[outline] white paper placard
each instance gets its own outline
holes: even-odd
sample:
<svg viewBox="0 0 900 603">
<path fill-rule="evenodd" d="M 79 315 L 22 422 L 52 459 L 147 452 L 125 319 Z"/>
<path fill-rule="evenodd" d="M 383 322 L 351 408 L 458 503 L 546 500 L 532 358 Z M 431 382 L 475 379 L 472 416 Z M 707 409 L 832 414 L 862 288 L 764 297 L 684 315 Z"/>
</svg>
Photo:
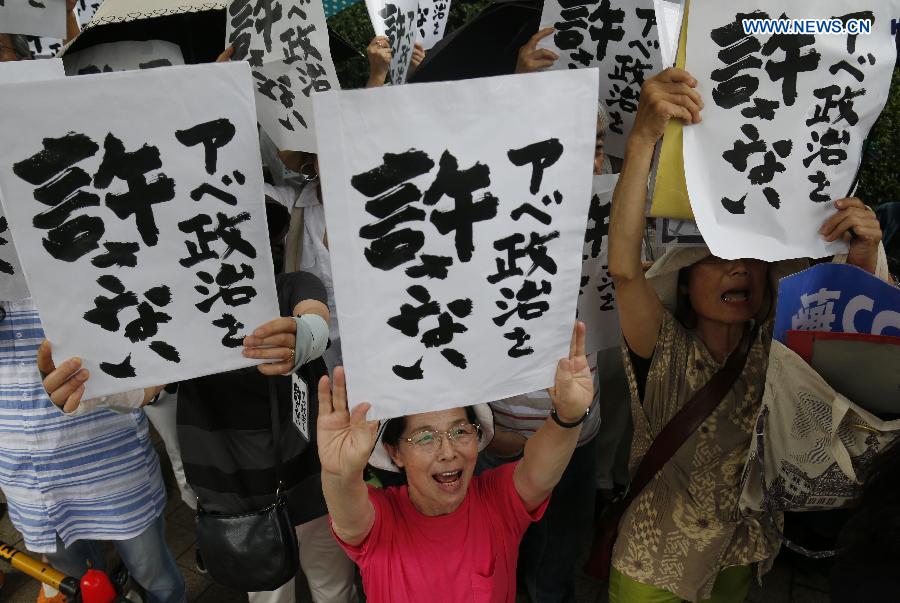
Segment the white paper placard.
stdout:
<svg viewBox="0 0 900 603">
<path fill-rule="evenodd" d="M 0 62 L 0 85 L 7 84 L 13 84 L 65 77 L 62 59 L 42 59 L 31 61 L 14 61 Z"/>
<path fill-rule="evenodd" d="M 661 66 L 665 67 L 674 66 L 675 62 L 684 9 L 684 0 L 654 0 L 654 8 L 656 13 L 658 38 L 660 46 Z"/>
<path fill-rule="evenodd" d="M 367 9 L 376 35 L 385 36 L 390 40 L 392 57 L 387 80 L 392 85 L 405 84 L 411 62 L 413 46 L 418 34 L 418 24 L 419 4 L 418 0 L 366 0 Z"/>
<path fill-rule="evenodd" d="M 625 142 L 632 127 L 643 82 L 660 71 L 662 67 L 653 0 L 545 0 L 540 28 L 554 27 L 556 32 L 540 41 L 537 47 L 550 49 L 560 57 L 550 69 L 573 69 L 598 66 L 600 73 L 599 100 L 609 114 L 610 122 L 605 140 L 605 149 L 608 154 L 620 158 L 624 156 Z"/>
<path fill-rule="evenodd" d="M 0 29 L 4 33 L 43 36 L 55 38 L 64 38 L 66 34 L 66 11 L 65 0 L 0 0 Z"/>
<path fill-rule="evenodd" d="M 62 47 L 62 39 L 60 38 L 33 36 L 28 36 L 29 45 L 33 53 L 36 58 L 43 58 L 54 57 Z M 75 7 L 75 11 L 82 31 L 89 22 L 100 5 L 102 0 L 77 0 Z"/>
<path fill-rule="evenodd" d="M 322 0 L 229 0 L 226 22 L 226 45 L 235 45 L 233 60 L 247 60 L 252 66 L 259 123 L 279 149 L 316 152 L 311 98 L 313 94 L 340 88 L 331 53 Z"/>
<path fill-rule="evenodd" d="M 567 354 L 576 307 L 585 224 L 590 195 L 596 115 L 597 70 L 578 70 L 331 93 L 315 97 L 320 163 L 336 299 L 351 406 L 367 400 L 373 404 L 372 417 L 382 418 L 495 400 L 548 387 L 553 381 L 557 361 Z"/>
<path fill-rule="evenodd" d="M 95 45 L 79 51 L 66 53 L 63 59 L 68 76 L 92 74 L 180 65 L 184 65 L 184 59 L 180 46 L 171 42 L 160 40 L 150 40 L 146 41 L 122 41 Z"/>
<path fill-rule="evenodd" d="M 7 301 L 16 301 L 28 298 L 30 294 L 25 277 L 18 258 L 10 229 L 2 208 L 0 206 L 0 300 Z M 2 205 L 2 195 L 0 195 L 0 205 Z"/>
<path fill-rule="evenodd" d="M 416 24 L 418 29 L 416 40 L 422 44 L 425 50 L 429 50 L 443 38 L 445 32 L 451 4 L 450 0 L 418 0 L 418 15 Z"/>
<path fill-rule="evenodd" d="M 798 0 L 757 0 L 739 7 L 711 0 L 692 0 L 688 27 L 687 70 L 700 81 L 697 89 L 705 101 L 702 123 L 683 128 L 684 170 L 694 216 L 712 253 L 724 258 L 752 257 L 772 261 L 788 258 L 828 256 L 846 249 L 844 242 L 827 244 L 817 230 L 835 210 L 832 201 L 846 196 L 859 166 L 863 141 L 886 100 L 897 51 L 891 33 L 892 4 L 886 0 L 873 0 L 863 8 L 851 0 L 823 0 L 814 4 Z M 826 18 L 870 12 L 875 21 L 870 35 L 789 35 L 745 36 L 740 21 L 744 15 L 762 18 Z"/>
<path fill-rule="evenodd" d="M 0 87 L 0 129 L 18 143 L 0 146 L 0 181 L 6 215 L 16 236 L 16 245 L 57 363 L 77 354 L 91 373 L 85 396 L 94 397 L 258 364 L 241 356 L 241 337 L 278 314 L 263 200 L 262 178 L 248 65 L 239 63 L 178 67 L 77 77 Z M 66 98 L 67 112 L 58 111 L 60 98 Z M 179 102 L 171 103 L 171 90 L 179 90 Z"/>
<path fill-rule="evenodd" d="M 582 257 L 583 264 L 578 303 L 578 317 L 586 324 L 586 350 L 588 354 L 601 350 L 618 346 L 621 336 L 614 284 L 608 270 L 608 241 L 611 200 L 618 178 L 617 174 L 594 176 Z"/>
<path fill-rule="evenodd" d="M 0 300 L 9 301 L 15 301 L 30 297 L 30 292 L 16 251 L 12 234 L 0 201 Z M 0 85 L 65 77 L 61 60 L 57 59 L 49 59 L 37 61 L 20 61 L 0 62 Z"/>
</svg>

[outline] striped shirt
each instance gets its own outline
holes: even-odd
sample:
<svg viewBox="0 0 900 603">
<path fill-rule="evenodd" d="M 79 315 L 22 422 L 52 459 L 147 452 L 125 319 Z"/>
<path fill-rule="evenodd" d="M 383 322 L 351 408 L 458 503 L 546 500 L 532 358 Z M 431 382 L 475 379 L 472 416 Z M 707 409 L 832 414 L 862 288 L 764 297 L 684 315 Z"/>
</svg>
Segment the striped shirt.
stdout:
<svg viewBox="0 0 900 603">
<path fill-rule="evenodd" d="M 526 438 L 533 436 L 549 417 L 552 404 L 550 397 L 546 390 L 540 390 L 535 392 L 514 396 L 490 403 L 494 418 L 494 425 L 496 430 L 517 432 Z M 594 382 L 594 399 L 592 403 L 590 413 L 584 423 L 579 438 L 578 447 L 590 441 L 597 435 L 600 425 L 600 414 L 598 406 L 599 396 L 597 364 L 597 354 L 588 355 L 588 361 Z"/>
<path fill-rule="evenodd" d="M 7 316 L 0 322 L 0 487 L 7 498 L 9 514 L 14 525 L 23 535 L 27 548 L 34 552 L 55 552 L 57 533 L 66 546 L 80 539 L 125 540 L 139 535 L 159 517 L 165 505 L 165 493 L 158 458 L 151 444 L 146 416 L 141 410 L 120 414 L 102 408 L 76 417 L 67 416 L 50 401 L 43 388 L 36 362 L 37 350 L 44 336 L 38 313 L 31 300 L 0 303 Z"/>
</svg>

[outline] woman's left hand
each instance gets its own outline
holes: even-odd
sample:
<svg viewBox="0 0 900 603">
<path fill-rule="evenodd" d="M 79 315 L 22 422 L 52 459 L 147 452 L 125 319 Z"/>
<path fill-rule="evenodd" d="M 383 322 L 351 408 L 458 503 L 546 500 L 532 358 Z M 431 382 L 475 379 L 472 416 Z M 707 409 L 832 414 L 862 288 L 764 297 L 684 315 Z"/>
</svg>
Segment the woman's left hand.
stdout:
<svg viewBox="0 0 900 603">
<path fill-rule="evenodd" d="M 216 63 L 221 62 L 229 62 L 234 53 L 235 49 L 234 45 L 230 45 L 224 49 L 222 53 L 220 53 L 215 61 Z"/>
<path fill-rule="evenodd" d="M 819 231 L 826 241 L 830 242 L 843 238 L 849 243 L 849 251 L 847 263 L 857 266 L 873 274 L 876 270 L 879 244 L 882 239 L 882 231 L 875 213 L 870 210 L 859 198 L 846 198 L 835 201 L 835 206 L 837 210 L 823 225 Z"/>
<path fill-rule="evenodd" d="M 414 45 L 411 60 L 409 71 L 410 75 L 415 72 L 422 62 L 424 61 L 426 54 L 424 47 L 418 40 Z"/>
<path fill-rule="evenodd" d="M 266 323 L 257 328 L 252 334 L 245 337 L 243 343 L 243 355 L 248 358 L 260 359 L 272 361 L 258 365 L 259 371 L 265 375 L 282 375 L 290 373 L 294 366 L 297 325 L 294 317 L 280 317 Z"/>
<path fill-rule="evenodd" d="M 584 416 L 593 401 L 593 380 L 585 353 L 585 326 L 583 322 L 577 321 L 573 330 L 568 358 L 560 359 L 555 378 L 555 385 L 549 391 L 557 415 L 563 422 L 576 422 Z"/>
</svg>

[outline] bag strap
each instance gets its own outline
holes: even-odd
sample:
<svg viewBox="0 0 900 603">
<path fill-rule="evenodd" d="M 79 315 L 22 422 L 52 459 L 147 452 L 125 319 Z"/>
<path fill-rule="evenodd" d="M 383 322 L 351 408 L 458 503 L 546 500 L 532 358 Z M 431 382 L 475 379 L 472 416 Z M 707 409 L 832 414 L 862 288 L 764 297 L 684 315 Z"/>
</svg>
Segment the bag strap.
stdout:
<svg viewBox="0 0 900 603">
<path fill-rule="evenodd" d="M 743 371 L 749 351 L 756 339 L 759 329 L 758 323 L 753 329 L 745 331 L 741 341 L 722 366 L 712 377 L 675 415 L 665 426 L 653 441 L 643 458 L 630 482 L 628 490 L 624 496 L 614 503 L 614 512 L 619 518 L 690 436 L 695 433 L 717 407 Z"/>
<path fill-rule="evenodd" d="M 291 211 L 291 216 L 289 224 L 288 232 L 285 238 L 284 267 L 284 272 L 287 273 L 299 270 L 302 263 L 303 247 L 305 232 L 304 207 L 294 207 Z"/>
<path fill-rule="evenodd" d="M 276 377 L 272 376 L 267 378 L 269 390 L 271 425 L 275 455 L 276 496 L 276 504 L 283 485 L 282 472 L 281 424 L 279 415 L 277 389 L 276 388 Z"/>
</svg>

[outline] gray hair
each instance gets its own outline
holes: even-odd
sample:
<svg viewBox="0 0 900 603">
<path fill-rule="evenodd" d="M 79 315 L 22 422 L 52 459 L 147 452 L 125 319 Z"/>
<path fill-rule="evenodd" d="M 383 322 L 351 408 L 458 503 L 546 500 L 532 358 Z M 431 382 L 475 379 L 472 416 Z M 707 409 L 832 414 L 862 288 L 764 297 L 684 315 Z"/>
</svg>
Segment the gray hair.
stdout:
<svg viewBox="0 0 900 603">
<path fill-rule="evenodd" d="M 606 110 L 603 105 L 602 100 L 598 104 L 598 111 L 597 115 L 598 123 L 598 128 L 604 137 L 607 131 L 609 124 L 609 116 Z"/>
</svg>

